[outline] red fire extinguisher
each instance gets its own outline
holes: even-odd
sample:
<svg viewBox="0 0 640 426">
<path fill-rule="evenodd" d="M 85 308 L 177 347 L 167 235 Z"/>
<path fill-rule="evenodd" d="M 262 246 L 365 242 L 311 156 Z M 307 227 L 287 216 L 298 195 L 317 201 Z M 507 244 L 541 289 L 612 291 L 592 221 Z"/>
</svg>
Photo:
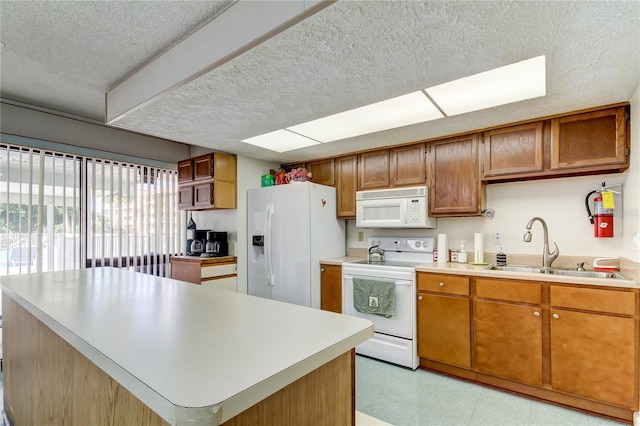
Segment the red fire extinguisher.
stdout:
<svg viewBox="0 0 640 426">
<path fill-rule="evenodd" d="M 614 235 L 614 221 L 613 210 L 604 208 L 602 196 L 594 197 L 594 214 L 591 214 L 591 211 L 589 207 L 589 197 L 593 194 L 599 191 L 592 191 L 587 196 L 585 202 L 590 221 L 594 226 L 594 236 L 598 238 L 612 238 Z"/>
</svg>

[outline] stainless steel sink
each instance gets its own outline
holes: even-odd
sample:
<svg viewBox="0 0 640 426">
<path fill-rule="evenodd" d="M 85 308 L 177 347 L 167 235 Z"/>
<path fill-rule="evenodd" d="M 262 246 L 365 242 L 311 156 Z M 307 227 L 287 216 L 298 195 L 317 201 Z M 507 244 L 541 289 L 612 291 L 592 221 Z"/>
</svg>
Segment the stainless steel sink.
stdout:
<svg viewBox="0 0 640 426">
<path fill-rule="evenodd" d="M 485 269 L 490 270 L 513 272 L 532 273 L 538 273 L 555 275 L 592 278 L 626 279 L 622 275 L 616 272 L 586 271 L 571 270 L 554 268 L 550 268 L 526 266 L 507 265 L 507 266 L 490 265 Z"/>
<path fill-rule="evenodd" d="M 593 278 L 610 278 L 625 279 L 621 275 L 615 272 L 589 271 L 568 270 L 556 269 L 551 268 L 548 273 L 555 275 L 560 275 L 580 277 Z"/>
<path fill-rule="evenodd" d="M 544 272 L 542 267 L 518 266 L 513 265 L 506 266 L 490 265 L 485 269 L 513 272 L 537 273 L 542 273 Z"/>
</svg>

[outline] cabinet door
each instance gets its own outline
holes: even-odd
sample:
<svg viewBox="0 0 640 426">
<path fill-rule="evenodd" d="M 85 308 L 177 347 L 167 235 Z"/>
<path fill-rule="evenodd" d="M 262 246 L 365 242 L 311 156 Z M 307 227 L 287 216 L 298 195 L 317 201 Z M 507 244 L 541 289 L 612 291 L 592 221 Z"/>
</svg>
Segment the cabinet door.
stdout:
<svg viewBox="0 0 640 426">
<path fill-rule="evenodd" d="M 178 162 L 178 182 L 188 182 L 193 180 L 193 161 L 190 159 L 189 159 Z"/>
<path fill-rule="evenodd" d="M 429 205 L 430 215 L 435 216 L 464 216 L 481 215 L 484 202 L 484 188 L 481 184 L 478 148 L 478 134 L 433 142 L 429 146 L 429 178 L 430 184 L 429 197 L 430 201 Z"/>
<path fill-rule="evenodd" d="M 183 186 L 179 186 L 178 191 L 178 207 L 181 209 L 187 209 L 193 207 L 193 185 L 187 185 Z"/>
<path fill-rule="evenodd" d="M 216 182 L 222 181 L 227 182 L 236 183 L 237 177 L 237 159 L 235 156 L 216 152 L 213 155 L 213 175 Z"/>
<path fill-rule="evenodd" d="M 342 267 L 337 265 L 331 265 L 321 264 L 321 281 L 321 309 L 338 313 L 342 313 Z"/>
<path fill-rule="evenodd" d="M 483 301 L 475 301 L 476 367 L 478 371 L 521 382 L 538 386 L 542 386 L 542 317 L 540 308 L 521 305 Z"/>
<path fill-rule="evenodd" d="M 425 184 L 426 178 L 425 143 L 400 147 L 390 149 L 390 180 L 391 186 L 414 185 Z"/>
<path fill-rule="evenodd" d="M 207 154 L 202 156 L 196 157 L 193 158 L 194 170 L 194 179 L 196 180 L 205 179 L 210 179 L 213 175 L 213 163 L 211 154 Z"/>
<path fill-rule="evenodd" d="M 312 182 L 323 185 L 334 186 L 335 182 L 334 167 L 334 159 L 333 158 L 306 163 L 306 167 L 309 172 L 312 173 Z"/>
<path fill-rule="evenodd" d="M 355 194 L 357 189 L 357 155 L 350 155 L 336 158 L 335 163 L 337 179 L 336 181 L 337 201 L 337 217 L 341 219 L 348 219 L 355 218 L 356 212 Z"/>
<path fill-rule="evenodd" d="M 202 208 L 213 207 L 214 200 L 213 191 L 215 186 L 211 183 L 204 183 L 204 184 L 193 185 L 193 195 L 194 199 L 193 206 L 197 208 Z"/>
<path fill-rule="evenodd" d="M 636 385 L 638 374 L 638 361 L 635 350 L 637 335 L 634 319 L 589 313 L 566 311 L 553 308 L 551 322 L 551 380 L 554 389 L 638 410 L 638 397 Z"/>
<path fill-rule="evenodd" d="M 540 172 L 543 170 L 543 153 L 542 122 L 533 123 L 488 131 L 484 133 L 482 156 L 482 174 L 483 178 L 499 176 L 503 178 L 510 176 L 516 177 L 520 174 Z"/>
<path fill-rule="evenodd" d="M 424 293 L 418 293 L 417 312 L 418 356 L 424 358 L 465 367 L 471 367 L 470 304 L 469 299 L 442 295 L 436 295 Z"/>
<path fill-rule="evenodd" d="M 595 167 L 610 168 L 611 164 L 628 165 L 628 158 L 626 152 L 627 145 L 626 124 L 626 107 L 615 108 L 553 119 L 551 125 L 551 170 L 569 169 L 581 167 Z"/>
<path fill-rule="evenodd" d="M 369 189 L 385 188 L 389 187 L 389 151 L 388 149 L 373 151 L 359 154 L 359 167 L 358 171 L 359 183 L 358 187 L 362 190 Z"/>
</svg>

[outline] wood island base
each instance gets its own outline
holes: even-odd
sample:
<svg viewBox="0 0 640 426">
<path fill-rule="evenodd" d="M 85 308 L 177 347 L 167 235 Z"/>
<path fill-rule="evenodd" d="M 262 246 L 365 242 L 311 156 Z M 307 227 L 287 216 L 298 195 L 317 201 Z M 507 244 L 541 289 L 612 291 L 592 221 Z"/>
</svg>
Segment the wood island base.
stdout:
<svg viewBox="0 0 640 426">
<path fill-rule="evenodd" d="M 5 295 L 3 299 L 4 381 L 4 406 L 12 424 L 21 425 L 37 424 L 104 425 L 168 425 L 166 421 L 20 305 Z M 297 380 L 227 421 L 223 425 L 303 425 L 332 424 L 355 425 L 355 353 L 352 349 Z"/>
</svg>

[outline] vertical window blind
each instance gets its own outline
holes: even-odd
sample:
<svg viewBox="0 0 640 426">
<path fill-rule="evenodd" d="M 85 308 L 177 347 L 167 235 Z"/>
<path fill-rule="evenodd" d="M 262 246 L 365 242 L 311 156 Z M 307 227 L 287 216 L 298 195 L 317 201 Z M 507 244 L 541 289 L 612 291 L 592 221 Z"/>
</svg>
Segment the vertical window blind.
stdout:
<svg viewBox="0 0 640 426">
<path fill-rule="evenodd" d="M 186 235 L 186 214 L 177 209 L 177 172 L 173 170 L 23 147 L 0 144 L 0 261 L 0 275 L 106 266 L 122 267 L 157 275 L 165 275 L 170 254 L 181 253 Z"/>
</svg>

